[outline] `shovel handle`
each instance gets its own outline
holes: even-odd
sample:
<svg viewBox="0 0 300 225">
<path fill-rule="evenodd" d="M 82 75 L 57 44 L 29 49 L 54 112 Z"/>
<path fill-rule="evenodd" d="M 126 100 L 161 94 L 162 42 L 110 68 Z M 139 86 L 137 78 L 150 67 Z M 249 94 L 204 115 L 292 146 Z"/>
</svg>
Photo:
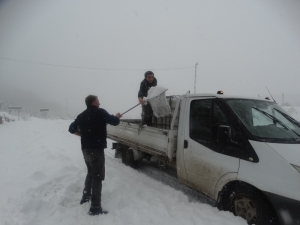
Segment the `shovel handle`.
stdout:
<svg viewBox="0 0 300 225">
<path fill-rule="evenodd" d="M 126 113 L 133 109 L 139 105 L 141 104 L 139 102 L 138 104 L 128 110 L 121 114 L 122 116 Z"/>
</svg>

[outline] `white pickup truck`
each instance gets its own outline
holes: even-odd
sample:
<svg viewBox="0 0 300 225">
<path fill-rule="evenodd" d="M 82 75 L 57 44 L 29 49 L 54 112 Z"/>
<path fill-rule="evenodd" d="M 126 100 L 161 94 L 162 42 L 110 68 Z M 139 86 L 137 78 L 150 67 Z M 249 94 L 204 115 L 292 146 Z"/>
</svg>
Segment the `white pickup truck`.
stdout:
<svg viewBox="0 0 300 225">
<path fill-rule="evenodd" d="M 124 120 L 116 127 L 107 125 L 108 138 L 117 142 L 112 145 L 116 153 L 121 153 L 122 161 L 127 165 L 136 166 L 138 162 L 144 158 L 149 160 L 153 155 L 161 163 L 176 168 L 178 179 L 183 183 L 205 194 L 216 202 L 216 206 L 222 210 L 227 210 L 246 219 L 249 224 L 265 225 L 270 224 L 300 224 L 300 123 L 287 114 L 282 108 L 273 101 L 224 95 L 220 91 L 219 94 L 188 94 L 181 96 L 171 96 L 167 97 L 173 113 L 167 117 L 158 119 L 153 117 L 153 127 L 141 126 L 140 120 Z"/>
</svg>

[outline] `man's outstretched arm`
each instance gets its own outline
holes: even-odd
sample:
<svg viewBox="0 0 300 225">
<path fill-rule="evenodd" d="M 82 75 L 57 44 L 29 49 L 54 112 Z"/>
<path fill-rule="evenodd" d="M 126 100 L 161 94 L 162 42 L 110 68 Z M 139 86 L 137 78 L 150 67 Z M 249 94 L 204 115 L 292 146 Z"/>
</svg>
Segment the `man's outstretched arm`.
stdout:
<svg viewBox="0 0 300 225">
<path fill-rule="evenodd" d="M 79 136 L 81 136 L 79 131 L 78 128 L 78 122 L 76 118 L 75 121 L 70 124 L 69 128 L 69 132 L 72 134 Z"/>
<path fill-rule="evenodd" d="M 107 111 L 103 110 L 103 118 L 105 121 L 107 123 L 111 125 L 117 126 L 120 122 L 120 119 L 118 119 L 122 117 L 123 116 L 119 113 L 118 113 L 114 116 L 109 114 Z"/>
</svg>

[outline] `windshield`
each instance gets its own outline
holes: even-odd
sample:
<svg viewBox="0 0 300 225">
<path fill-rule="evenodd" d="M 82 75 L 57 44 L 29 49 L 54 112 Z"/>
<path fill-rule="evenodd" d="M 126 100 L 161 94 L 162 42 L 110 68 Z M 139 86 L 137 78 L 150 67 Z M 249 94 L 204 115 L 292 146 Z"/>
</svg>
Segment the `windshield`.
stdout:
<svg viewBox="0 0 300 225">
<path fill-rule="evenodd" d="M 255 136 L 259 138 L 266 139 L 289 140 L 300 141 L 300 123 L 288 115 L 280 106 L 273 102 L 270 102 L 258 100 L 236 99 L 227 99 L 226 102 L 233 110 L 251 133 Z"/>
</svg>

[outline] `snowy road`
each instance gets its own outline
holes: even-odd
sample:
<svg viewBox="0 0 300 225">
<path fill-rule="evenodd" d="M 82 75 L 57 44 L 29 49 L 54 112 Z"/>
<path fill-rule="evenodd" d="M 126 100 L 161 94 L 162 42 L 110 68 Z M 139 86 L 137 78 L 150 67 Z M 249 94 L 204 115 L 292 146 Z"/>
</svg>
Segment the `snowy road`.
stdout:
<svg viewBox="0 0 300 225">
<path fill-rule="evenodd" d="M 113 225 L 134 224 L 152 224 L 177 225 L 182 224 L 217 225 L 236 225 L 247 224 L 244 220 L 234 216 L 228 212 L 221 212 L 211 206 L 211 202 L 200 194 L 185 186 L 178 183 L 175 175 L 159 169 L 151 164 L 145 163 L 139 170 L 135 170 L 122 164 L 120 159 L 113 158 L 114 152 L 109 149 L 105 149 L 106 159 L 106 178 L 103 184 L 102 201 L 103 208 L 109 211 L 110 214 L 92 217 L 87 215 L 90 204 L 79 205 L 86 169 L 80 149 L 80 142 L 79 138 L 66 132 L 70 121 L 56 120 L 42 120 L 33 118 L 29 121 L 24 121 L 9 123 L 5 123 L 0 126 L 0 225 L 14 225 L 18 224 L 29 225 L 60 224 L 64 225 L 85 224 L 108 224 Z M 110 140 L 107 146 L 111 146 Z"/>
<path fill-rule="evenodd" d="M 189 187 L 184 184 L 180 183 L 178 179 L 177 180 L 177 176 L 176 172 L 163 168 L 158 167 L 155 163 L 148 163 L 147 161 L 143 161 L 141 165 L 139 165 L 138 170 L 138 172 L 141 172 L 155 180 L 162 182 L 162 183 L 182 192 L 187 196 L 190 202 L 195 202 L 208 204 L 212 206 L 215 206 L 215 201 Z"/>
</svg>

